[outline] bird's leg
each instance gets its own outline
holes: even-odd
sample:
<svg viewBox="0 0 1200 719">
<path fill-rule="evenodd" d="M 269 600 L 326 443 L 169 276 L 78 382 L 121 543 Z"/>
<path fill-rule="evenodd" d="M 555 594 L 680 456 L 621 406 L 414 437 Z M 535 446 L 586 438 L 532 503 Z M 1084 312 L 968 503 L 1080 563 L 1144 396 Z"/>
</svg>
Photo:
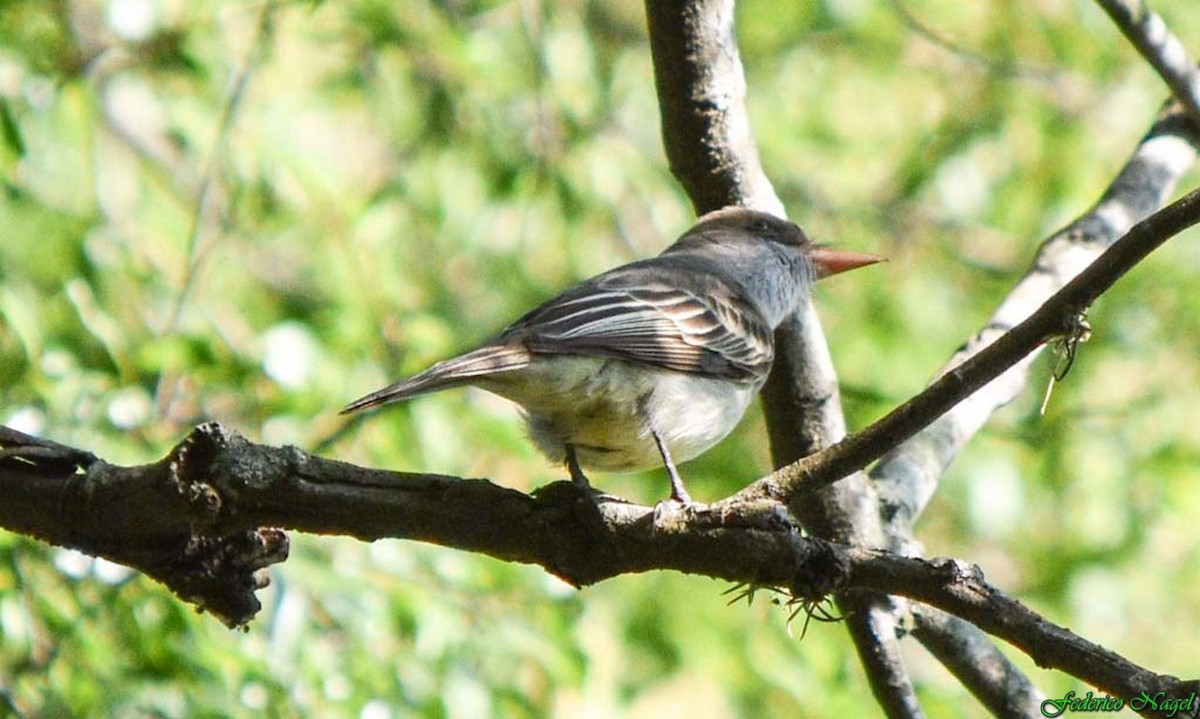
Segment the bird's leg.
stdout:
<svg viewBox="0 0 1200 719">
<path fill-rule="evenodd" d="M 589 491 L 591 490 L 590 482 L 584 474 L 579 464 L 574 446 L 570 444 L 566 444 L 565 448 L 566 452 L 566 465 L 573 483 L 578 486 Z"/>
<path fill-rule="evenodd" d="M 673 462 L 665 442 L 655 429 L 651 432 L 662 458 L 669 477 L 671 488 L 671 499 L 686 505 L 692 505 L 692 501 Z"/>
</svg>

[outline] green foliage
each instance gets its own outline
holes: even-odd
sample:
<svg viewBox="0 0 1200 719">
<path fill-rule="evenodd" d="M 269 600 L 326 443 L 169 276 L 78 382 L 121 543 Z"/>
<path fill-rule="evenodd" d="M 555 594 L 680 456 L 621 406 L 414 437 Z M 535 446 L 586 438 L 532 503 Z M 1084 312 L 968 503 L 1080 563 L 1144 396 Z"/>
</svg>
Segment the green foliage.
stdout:
<svg viewBox="0 0 1200 719">
<path fill-rule="evenodd" d="M 479 341 L 570 282 L 659 249 L 690 223 L 689 205 L 665 168 L 641 7 L 636 2 L 179 2 L 14 2 L 0 7 L 0 420 L 129 464 L 156 460 L 196 422 L 215 418 L 264 441 L 316 448 L 340 426 L 334 412 L 349 399 Z M 246 633 L 230 633 L 143 578 L 11 535 L 0 535 L 0 706 L 27 716 L 293 717 L 838 716 L 863 713 L 864 683 L 841 627 L 814 623 L 802 641 L 786 633 L 786 612 L 765 600 L 728 606 L 719 583 L 675 575 L 630 576 L 577 593 L 536 570 L 410 543 L 297 537 L 292 559 L 274 571 L 263 614 Z M 792 213 L 818 240 L 888 255 L 891 263 L 822 286 L 817 297 L 842 377 L 851 427 L 860 427 L 918 389 L 1021 273 L 1036 242 L 1092 203 L 1148 126 L 1165 92 L 1098 10 L 1083 2 L 905 3 L 780 3 L 744 0 L 738 14 L 752 115 L 765 163 Z M 1164 672 L 1195 673 L 1199 585 L 1195 466 L 1200 455 L 1198 295 L 1187 292 L 1199 250 L 1185 240 L 1173 243 L 1105 297 L 1090 317 L 1096 332 L 1042 418 L 1032 394 L 1004 412 L 954 467 L 920 530 L 929 552 L 977 561 L 993 579 L 1058 620 Z M 531 451 L 509 406 L 479 392 L 427 397 L 374 418 L 325 449 L 327 455 L 382 466 L 486 477 L 526 490 L 562 476 Z M 683 469 L 699 499 L 727 494 L 769 468 L 761 419 L 752 416 L 732 439 Z M 914 653 L 913 668 L 931 716 L 980 715 L 964 690 Z M 664 476 L 599 477 L 603 488 L 650 503 L 666 495 Z M 1158 3 L 1184 40 L 1200 36 L 1188 3 Z M 1051 693 L 1072 686 L 1059 676 L 1035 674 Z"/>
</svg>

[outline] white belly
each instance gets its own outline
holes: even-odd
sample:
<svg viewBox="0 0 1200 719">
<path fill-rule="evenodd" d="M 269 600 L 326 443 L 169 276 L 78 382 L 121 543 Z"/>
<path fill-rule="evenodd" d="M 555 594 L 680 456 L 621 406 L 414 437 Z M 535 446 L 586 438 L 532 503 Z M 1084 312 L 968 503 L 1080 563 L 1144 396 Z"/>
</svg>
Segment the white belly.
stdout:
<svg viewBox="0 0 1200 719">
<path fill-rule="evenodd" d="M 736 425 L 762 383 L 739 383 L 710 379 L 667 370 L 658 370 L 617 360 L 572 356 L 558 356 L 536 360 L 528 369 L 505 375 L 498 375 L 478 384 L 523 406 L 533 442 L 551 461 L 564 462 L 568 443 L 574 447 L 580 463 L 586 470 L 627 471 L 662 466 L 662 460 L 650 430 L 658 431 L 677 464 L 696 457 L 725 437 Z"/>
</svg>

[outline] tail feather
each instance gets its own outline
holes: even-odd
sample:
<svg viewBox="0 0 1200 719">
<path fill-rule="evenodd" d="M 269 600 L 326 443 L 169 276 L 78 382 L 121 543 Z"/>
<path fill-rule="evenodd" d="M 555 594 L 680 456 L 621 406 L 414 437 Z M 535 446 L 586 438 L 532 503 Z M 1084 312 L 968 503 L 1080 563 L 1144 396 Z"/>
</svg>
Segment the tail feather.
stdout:
<svg viewBox="0 0 1200 719">
<path fill-rule="evenodd" d="M 378 390 L 354 401 L 340 412 L 345 414 L 371 407 L 409 399 L 415 396 L 471 383 L 474 378 L 522 369 L 529 365 L 531 358 L 528 351 L 518 347 L 499 345 L 483 347 L 438 363 L 421 373 Z"/>
</svg>

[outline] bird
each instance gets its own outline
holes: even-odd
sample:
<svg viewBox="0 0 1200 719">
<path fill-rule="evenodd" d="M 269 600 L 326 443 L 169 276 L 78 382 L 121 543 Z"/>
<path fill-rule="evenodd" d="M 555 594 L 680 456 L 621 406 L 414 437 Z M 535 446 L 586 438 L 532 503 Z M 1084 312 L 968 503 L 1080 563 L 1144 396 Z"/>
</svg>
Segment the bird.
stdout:
<svg viewBox="0 0 1200 719">
<path fill-rule="evenodd" d="M 704 215 L 660 255 L 622 265 L 581 282 L 525 314 L 485 344 L 355 400 L 341 411 L 345 414 L 469 384 L 511 400 L 520 407 L 533 444 L 551 461 L 565 464 L 573 483 L 591 491 L 584 469 L 621 472 L 664 466 L 670 482 L 670 501 L 693 505 L 675 463 L 695 458 L 723 439 L 735 427 L 767 378 L 774 355 L 774 331 L 807 296 L 814 280 L 881 261 L 879 256 L 813 244 L 798 225 L 765 212 L 730 205 Z"/>
</svg>

